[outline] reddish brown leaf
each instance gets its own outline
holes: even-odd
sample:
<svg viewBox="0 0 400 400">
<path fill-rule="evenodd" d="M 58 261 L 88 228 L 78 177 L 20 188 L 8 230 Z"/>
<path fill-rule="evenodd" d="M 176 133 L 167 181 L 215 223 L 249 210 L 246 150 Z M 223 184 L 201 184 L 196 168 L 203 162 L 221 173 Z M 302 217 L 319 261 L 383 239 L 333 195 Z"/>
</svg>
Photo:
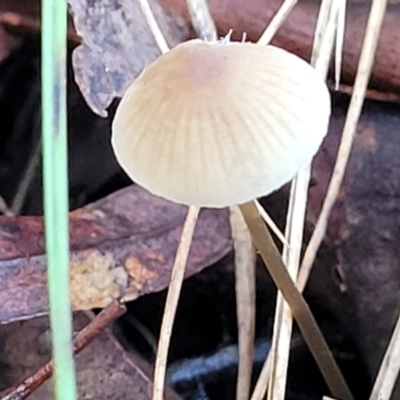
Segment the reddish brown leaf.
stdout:
<svg viewBox="0 0 400 400">
<path fill-rule="evenodd" d="M 71 269 L 70 282 L 73 309 L 88 309 L 105 306 L 114 298 L 128 293 L 127 299 L 134 299 L 144 294 L 162 290 L 168 286 L 169 278 L 182 226 L 186 213 L 186 207 L 172 203 L 152 195 L 137 186 L 131 186 L 95 203 L 71 213 L 70 223 Z M 46 262 L 44 253 L 43 220 L 39 217 L 0 217 L 0 321 L 7 322 L 47 313 L 46 276 Z M 213 210 L 205 209 L 201 212 L 196 229 L 187 268 L 187 276 L 195 273 L 217 261 L 229 252 L 231 248 L 230 230 L 227 210 Z"/>
</svg>

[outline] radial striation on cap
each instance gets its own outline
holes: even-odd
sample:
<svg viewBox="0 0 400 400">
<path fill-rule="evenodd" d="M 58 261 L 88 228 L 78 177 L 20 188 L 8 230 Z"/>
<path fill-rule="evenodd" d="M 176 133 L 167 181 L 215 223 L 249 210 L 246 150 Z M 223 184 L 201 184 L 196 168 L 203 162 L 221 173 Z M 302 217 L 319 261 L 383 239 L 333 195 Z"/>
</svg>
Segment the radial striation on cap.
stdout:
<svg viewBox="0 0 400 400">
<path fill-rule="evenodd" d="M 330 112 L 330 96 L 326 85 L 313 68 L 300 58 L 277 47 L 233 42 L 226 44 L 193 40 L 179 45 L 149 65 L 126 92 L 119 105 L 113 124 L 112 144 L 118 161 L 132 180 L 154 194 L 178 203 L 209 207 L 222 207 L 245 202 L 270 193 L 292 179 L 299 169 L 311 161 L 327 132 Z"/>
</svg>

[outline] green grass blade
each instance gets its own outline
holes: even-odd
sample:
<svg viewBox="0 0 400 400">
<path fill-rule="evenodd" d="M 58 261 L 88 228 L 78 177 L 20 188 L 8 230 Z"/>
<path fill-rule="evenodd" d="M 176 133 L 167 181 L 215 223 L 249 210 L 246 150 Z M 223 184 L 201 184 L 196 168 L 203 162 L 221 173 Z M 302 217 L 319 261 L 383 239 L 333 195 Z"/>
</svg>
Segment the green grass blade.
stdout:
<svg viewBox="0 0 400 400">
<path fill-rule="evenodd" d="M 54 362 L 55 396 L 57 400 L 76 400 L 76 385 L 72 347 L 72 317 L 69 298 L 68 272 L 69 262 L 68 205 L 67 139 L 66 118 L 66 63 L 67 7 L 66 0 L 42 0 L 42 108 L 43 154 L 44 202 L 46 247 L 48 266 L 48 284 L 50 307 L 50 319 Z"/>
</svg>

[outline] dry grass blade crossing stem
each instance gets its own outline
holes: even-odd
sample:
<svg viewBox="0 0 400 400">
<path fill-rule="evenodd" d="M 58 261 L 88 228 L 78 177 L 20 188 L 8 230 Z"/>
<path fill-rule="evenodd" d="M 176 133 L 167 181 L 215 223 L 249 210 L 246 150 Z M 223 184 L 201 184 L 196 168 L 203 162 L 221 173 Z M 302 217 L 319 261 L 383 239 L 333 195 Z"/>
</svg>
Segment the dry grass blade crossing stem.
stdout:
<svg viewBox="0 0 400 400">
<path fill-rule="evenodd" d="M 193 235 L 197 219 L 199 212 L 199 208 L 192 206 L 188 208 L 188 213 L 182 231 L 172 272 L 161 328 L 158 350 L 155 367 L 153 396 L 153 400 L 163 400 L 163 396 L 168 352 L 174 319 L 176 312 L 177 306 L 184 277 L 185 269 L 189 253 Z"/>
<path fill-rule="evenodd" d="M 81 351 L 101 332 L 115 320 L 125 313 L 126 309 L 123 303 L 117 299 L 104 309 L 86 326 L 76 335 L 73 341 L 74 354 L 77 354 Z M 0 395 L 0 400 L 21 400 L 26 398 L 31 394 L 47 380 L 52 376 L 53 370 L 53 362 L 51 361 L 46 364 L 42 365 L 33 375 L 14 387 L 8 390 L 4 395 Z"/>
<path fill-rule="evenodd" d="M 259 39 L 257 44 L 264 45 L 268 45 L 278 30 L 290 13 L 294 7 L 298 2 L 298 0 L 284 0 L 282 5 L 269 24 Z"/>
<path fill-rule="evenodd" d="M 273 220 L 256 199 L 255 203 L 258 210 L 261 216 L 271 230 L 277 237 L 282 244 L 287 246 L 290 248 L 289 242 L 287 240 L 283 234 L 277 226 Z"/>
<path fill-rule="evenodd" d="M 148 0 L 138 0 L 139 4 L 147 22 L 153 35 L 157 45 L 162 53 L 166 53 L 169 49 L 167 42 L 156 20 L 149 4 Z"/>
<path fill-rule="evenodd" d="M 388 400 L 391 398 L 393 389 L 398 378 L 400 367 L 400 318 L 399 316 L 393 334 L 383 360 L 374 385 L 370 398 L 370 400 Z"/>
<path fill-rule="evenodd" d="M 343 400 L 349 400 L 353 398 L 349 389 L 321 333 L 307 304 L 301 294 L 297 289 L 283 263 L 279 252 L 253 201 L 240 206 L 240 208 L 246 222 L 252 235 L 255 246 L 260 252 L 264 262 L 273 280 L 281 292 L 286 301 L 289 305 L 301 331 L 305 341 L 314 357 L 329 388 L 333 395 Z"/>
<path fill-rule="evenodd" d="M 239 341 L 238 339 L 239 356 L 238 375 L 236 397 L 239 400 L 245 400 L 249 399 L 254 348 L 255 322 L 255 269 L 256 255 L 252 240 L 251 235 L 240 211 L 236 205 L 230 208 L 230 218 L 235 255 L 235 282 Z"/>
<path fill-rule="evenodd" d="M 206 41 L 217 41 L 217 34 L 214 22 L 212 18 L 208 7 L 207 0 L 186 0 L 187 7 L 191 18 L 192 24 L 198 36 L 202 39 Z"/>
<path fill-rule="evenodd" d="M 319 247 L 325 234 L 330 213 L 335 202 L 341 186 L 351 149 L 366 92 L 383 21 L 385 15 L 387 0 L 373 0 L 362 49 L 359 64 L 352 96 L 335 165 L 332 176 L 319 218 L 305 253 L 298 279 L 298 286 L 301 291 L 305 286 Z"/>
</svg>

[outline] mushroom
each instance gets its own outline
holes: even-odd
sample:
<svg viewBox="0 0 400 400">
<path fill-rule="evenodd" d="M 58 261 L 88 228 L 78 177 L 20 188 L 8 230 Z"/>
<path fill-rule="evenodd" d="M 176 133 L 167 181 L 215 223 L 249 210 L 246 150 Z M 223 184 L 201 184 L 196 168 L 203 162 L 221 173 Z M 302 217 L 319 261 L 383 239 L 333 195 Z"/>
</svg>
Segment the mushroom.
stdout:
<svg viewBox="0 0 400 400">
<path fill-rule="evenodd" d="M 243 203 L 272 192 L 291 180 L 302 166 L 310 162 L 327 131 L 330 112 L 330 97 L 326 85 L 309 64 L 292 54 L 277 47 L 235 42 L 224 44 L 217 42 L 206 42 L 196 39 L 179 45 L 150 64 L 127 91 L 118 107 L 114 121 L 112 141 L 117 160 L 132 180 L 155 194 L 178 203 L 207 207 L 223 207 Z"/>
<path fill-rule="evenodd" d="M 200 207 L 225 207 L 239 204 L 251 232 L 258 237 L 253 240 L 261 252 L 272 277 L 290 306 L 302 332 L 334 396 L 346 400 L 352 397 L 306 304 L 287 272 L 268 232 L 261 220 L 253 201 L 258 197 L 269 194 L 291 180 L 302 167 L 311 162 L 327 131 L 330 112 L 330 96 L 325 83 L 311 66 L 296 56 L 274 46 L 260 46 L 252 43 L 222 42 L 206 42 L 196 39 L 179 45 L 149 65 L 127 91 L 118 107 L 113 124 L 112 143 L 117 160 L 132 180 L 154 194 L 190 207 L 173 269 L 166 309 L 171 313 L 164 317 L 155 374 L 154 400 L 162 400 L 164 379 L 169 338 L 190 245 L 190 240 Z"/>
</svg>

